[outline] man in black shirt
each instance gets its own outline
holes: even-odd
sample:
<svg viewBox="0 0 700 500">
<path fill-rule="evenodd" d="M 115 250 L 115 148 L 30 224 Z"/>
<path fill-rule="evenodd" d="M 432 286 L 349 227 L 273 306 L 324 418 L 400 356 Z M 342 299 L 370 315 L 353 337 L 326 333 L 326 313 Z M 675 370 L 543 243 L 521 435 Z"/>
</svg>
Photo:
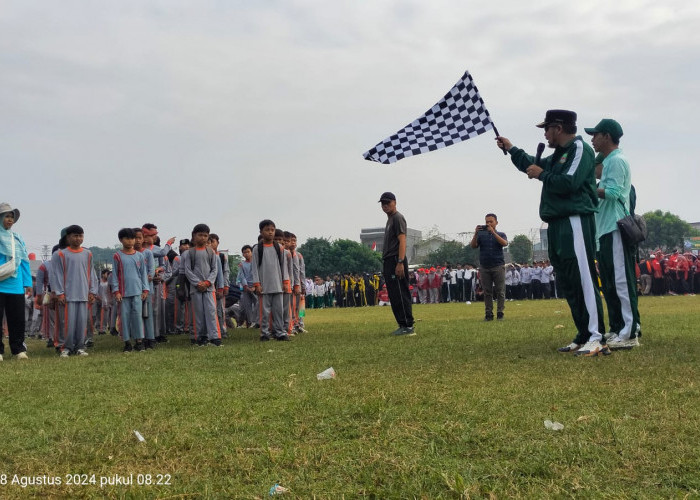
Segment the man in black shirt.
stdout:
<svg viewBox="0 0 700 500">
<path fill-rule="evenodd" d="M 484 295 L 485 311 L 485 321 L 493 321 L 493 293 L 497 295 L 497 320 L 503 320 L 504 314 L 505 292 L 505 264 L 503 252 L 503 247 L 508 245 L 506 234 L 495 230 L 498 223 L 496 214 L 490 213 L 485 216 L 486 224 L 476 226 L 475 232 L 470 244 L 471 248 L 480 248 L 480 265 L 479 272 Z"/>
<path fill-rule="evenodd" d="M 393 335 L 415 335 L 411 296 L 408 281 L 408 264 L 406 256 L 406 240 L 407 226 L 405 218 L 396 209 L 396 196 L 390 192 L 384 192 L 379 199 L 383 211 L 387 214 L 388 218 L 385 230 L 383 252 L 383 273 L 393 313 L 398 324 L 399 328 L 393 332 Z"/>
</svg>

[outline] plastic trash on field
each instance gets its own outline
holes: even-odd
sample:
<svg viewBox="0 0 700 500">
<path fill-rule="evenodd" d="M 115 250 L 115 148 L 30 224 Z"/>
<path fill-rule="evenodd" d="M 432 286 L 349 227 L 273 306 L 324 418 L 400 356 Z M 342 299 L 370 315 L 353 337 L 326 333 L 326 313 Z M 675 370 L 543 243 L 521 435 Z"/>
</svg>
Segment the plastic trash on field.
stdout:
<svg viewBox="0 0 700 500">
<path fill-rule="evenodd" d="M 139 441 L 140 442 L 145 442 L 145 438 L 143 437 L 139 431 L 135 430 L 133 431 L 136 437 Z"/>
<path fill-rule="evenodd" d="M 332 366 L 329 368 L 317 374 L 317 380 L 333 379 L 336 377 L 336 373 Z"/>
<path fill-rule="evenodd" d="M 288 489 L 278 484 L 274 484 L 270 489 L 269 492 L 269 496 L 271 496 L 280 495 L 288 492 Z"/>
<path fill-rule="evenodd" d="M 544 423 L 545 428 L 550 430 L 557 431 L 562 430 L 564 429 L 564 425 L 558 422 L 553 422 L 549 420 L 545 420 Z"/>
</svg>

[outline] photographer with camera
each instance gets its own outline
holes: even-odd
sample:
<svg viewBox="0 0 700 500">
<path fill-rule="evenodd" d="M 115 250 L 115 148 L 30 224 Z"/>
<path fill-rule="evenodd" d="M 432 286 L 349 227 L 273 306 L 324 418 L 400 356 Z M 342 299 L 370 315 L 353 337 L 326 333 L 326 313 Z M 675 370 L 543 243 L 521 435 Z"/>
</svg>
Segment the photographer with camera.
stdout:
<svg viewBox="0 0 700 500">
<path fill-rule="evenodd" d="M 493 311 L 493 296 L 495 292 L 497 299 L 497 320 L 503 320 L 504 316 L 505 290 L 505 263 L 503 249 L 508 243 L 505 233 L 495 231 L 498 224 L 497 215 L 490 213 L 485 216 L 486 224 L 476 226 L 474 235 L 470 243 L 471 248 L 480 248 L 480 266 L 479 271 L 484 295 L 485 311 L 485 322 L 494 320 Z"/>
</svg>

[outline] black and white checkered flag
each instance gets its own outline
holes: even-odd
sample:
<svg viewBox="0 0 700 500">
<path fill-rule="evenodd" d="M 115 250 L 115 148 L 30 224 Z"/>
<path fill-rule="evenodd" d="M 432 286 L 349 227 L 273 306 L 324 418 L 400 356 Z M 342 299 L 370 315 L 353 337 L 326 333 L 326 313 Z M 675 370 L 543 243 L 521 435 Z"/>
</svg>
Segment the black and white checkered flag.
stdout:
<svg viewBox="0 0 700 500">
<path fill-rule="evenodd" d="M 481 134 L 495 128 L 489 114 L 468 70 L 463 76 L 445 96 L 422 116 L 363 154 L 365 159 L 385 164 L 390 164 L 407 157 L 447 147 Z"/>
</svg>

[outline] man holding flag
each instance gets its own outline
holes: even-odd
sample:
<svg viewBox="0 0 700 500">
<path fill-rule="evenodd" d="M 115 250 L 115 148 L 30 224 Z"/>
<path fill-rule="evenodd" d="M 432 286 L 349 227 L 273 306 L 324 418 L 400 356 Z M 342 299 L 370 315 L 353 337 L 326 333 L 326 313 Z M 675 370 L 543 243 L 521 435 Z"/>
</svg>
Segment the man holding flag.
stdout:
<svg viewBox="0 0 700 500">
<path fill-rule="evenodd" d="M 594 170 L 594 154 L 592 148 L 576 135 L 576 113 L 568 110 L 548 110 L 544 121 L 536 126 L 543 129 L 548 146 L 555 151 L 550 157 L 540 159 L 541 149 L 534 158 L 512 144 L 507 138 L 500 136 L 496 138 L 498 147 L 510 153 L 513 164 L 531 179 L 538 179 L 542 184 L 541 200 L 539 210 L 541 219 L 548 223 L 548 253 L 559 283 L 569 305 L 578 332 L 572 343 L 559 349 L 560 352 L 576 352 L 576 355 L 593 356 L 610 353 L 601 335 L 605 331 L 602 304 L 598 291 L 595 265 L 596 239 L 596 228 L 595 215 L 598 203 Z"/>
</svg>

